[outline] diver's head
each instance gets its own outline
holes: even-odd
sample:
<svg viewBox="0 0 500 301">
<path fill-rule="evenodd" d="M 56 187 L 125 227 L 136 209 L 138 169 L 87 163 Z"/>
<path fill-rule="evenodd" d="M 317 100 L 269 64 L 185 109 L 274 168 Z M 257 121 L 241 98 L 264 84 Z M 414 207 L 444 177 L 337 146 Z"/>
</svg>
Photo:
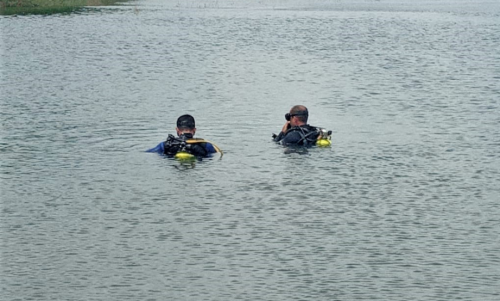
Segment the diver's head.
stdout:
<svg viewBox="0 0 500 301">
<path fill-rule="evenodd" d="M 308 111 L 306 107 L 301 105 L 297 105 L 293 107 L 292 107 L 290 111 L 290 112 L 285 115 L 286 120 L 289 121 L 291 126 L 298 126 L 302 125 L 307 124 L 308 116 Z"/>
<path fill-rule="evenodd" d="M 195 124 L 195 120 L 193 116 L 187 114 L 180 116 L 177 120 L 177 124 L 176 131 L 178 135 L 179 136 L 187 134 L 191 134 L 191 137 L 195 134 L 196 130 Z"/>
</svg>

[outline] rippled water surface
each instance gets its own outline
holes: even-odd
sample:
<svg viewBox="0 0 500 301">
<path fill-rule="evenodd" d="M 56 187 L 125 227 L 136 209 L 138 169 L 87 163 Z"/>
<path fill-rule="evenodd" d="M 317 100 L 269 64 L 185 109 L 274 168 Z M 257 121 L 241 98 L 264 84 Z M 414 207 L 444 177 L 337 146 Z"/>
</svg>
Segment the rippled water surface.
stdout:
<svg viewBox="0 0 500 301">
<path fill-rule="evenodd" d="M 0 295 L 2 300 L 304 300 L 500 300 L 500 4 L 495 1 L 383 1 L 175 1 L 143 0 L 108 8 L 90 9 L 64 15 L 1 17 L 1 138 Z M 176 117 L 187 112 L 197 117 L 197 135 L 221 146 L 225 155 L 187 165 L 145 151 L 174 132 Z M 289 151 L 271 142 L 271 134 L 279 131 L 285 121 L 283 115 L 296 103 L 309 107 L 310 123 L 334 131 L 332 148 Z"/>
</svg>

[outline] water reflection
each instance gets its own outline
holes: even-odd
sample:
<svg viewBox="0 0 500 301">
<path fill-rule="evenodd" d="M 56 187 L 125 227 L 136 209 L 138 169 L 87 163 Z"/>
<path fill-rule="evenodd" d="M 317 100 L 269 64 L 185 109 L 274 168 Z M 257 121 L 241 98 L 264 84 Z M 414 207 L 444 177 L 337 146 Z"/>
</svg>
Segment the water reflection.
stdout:
<svg viewBox="0 0 500 301">
<path fill-rule="evenodd" d="M 303 155 L 308 155 L 309 153 L 308 149 L 309 148 L 296 146 L 296 147 L 291 146 L 287 146 L 284 150 L 284 154 L 288 154 L 288 155 L 292 154 Z"/>
<path fill-rule="evenodd" d="M 196 160 L 192 160 L 186 161 L 188 160 L 182 160 L 184 161 L 176 162 L 177 164 L 172 165 L 178 170 L 185 170 L 195 168 L 196 164 Z"/>
</svg>

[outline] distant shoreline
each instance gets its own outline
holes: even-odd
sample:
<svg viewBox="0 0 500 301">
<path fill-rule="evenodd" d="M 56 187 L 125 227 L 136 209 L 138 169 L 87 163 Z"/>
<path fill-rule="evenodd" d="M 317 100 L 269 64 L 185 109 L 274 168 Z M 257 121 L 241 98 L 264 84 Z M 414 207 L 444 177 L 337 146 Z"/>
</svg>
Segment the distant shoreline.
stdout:
<svg viewBox="0 0 500 301">
<path fill-rule="evenodd" d="M 0 3 L 0 15 L 17 15 L 40 14 L 49 14 L 71 12 L 86 6 L 97 6 L 112 5 L 120 2 L 124 2 L 128 0 L 53 0 L 2 0 Z"/>
</svg>

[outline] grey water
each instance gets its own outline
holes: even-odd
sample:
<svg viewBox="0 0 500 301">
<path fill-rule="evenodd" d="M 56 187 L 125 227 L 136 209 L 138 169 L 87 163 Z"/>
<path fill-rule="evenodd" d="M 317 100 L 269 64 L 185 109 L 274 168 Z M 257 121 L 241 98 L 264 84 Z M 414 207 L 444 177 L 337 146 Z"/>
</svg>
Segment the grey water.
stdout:
<svg viewBox="0 0 500 301">
<path fill-rule="evenodd" d="M 70 14 L 0 17 L 1 81 L 0 199 L 0 300 L 387 300 L 500 300 L 500 6 L 499 1 L 412 1 L 408 0 L 374 1 L 276 1 L 179 1 L 141 0 L 110 7 L 92 7 Z M 225 154 L 189 164 L 144 152 L 174 132 L 176 118 L 186 112 L 196 116 L 197 136 L 215 142 Z M 285 121 L 284 114 L 296 103 L 309 107 L 311 124 L 333 130 L 332 147 L 290 150 L 271 142 L 271 133 L 278 133 Z"/>
</svg>

